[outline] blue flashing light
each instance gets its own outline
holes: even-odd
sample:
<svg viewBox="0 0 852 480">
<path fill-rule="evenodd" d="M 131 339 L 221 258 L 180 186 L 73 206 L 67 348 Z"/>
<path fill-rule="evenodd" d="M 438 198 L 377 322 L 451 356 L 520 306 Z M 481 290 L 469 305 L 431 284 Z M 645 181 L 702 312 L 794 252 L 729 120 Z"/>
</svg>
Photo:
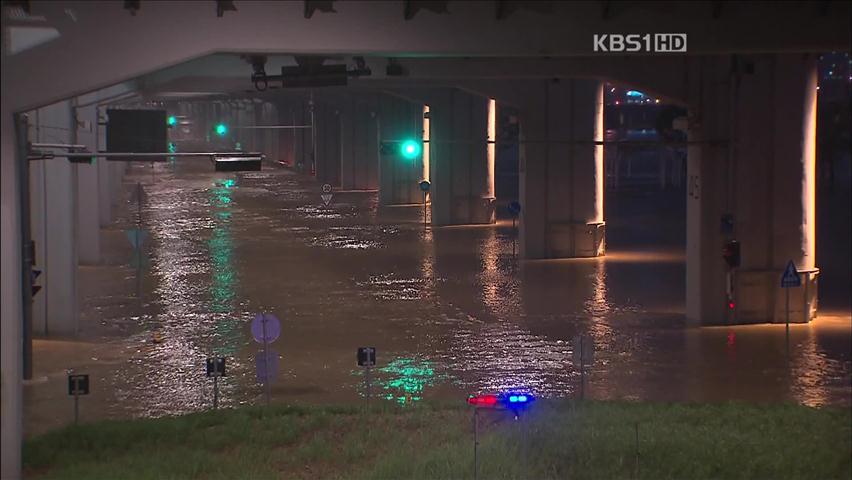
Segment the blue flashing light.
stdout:
<svg viewBox="0 0 852 480">
<path fill-rule="evenodd" d="M 534 400 L 534 398 L 532 395 L 524 393 L 513 393 L 504 397 L 509 405 L 510 406 L 520 406 L 528 403 Z"/>
<path fill-rule="evenodd" d="M 627 96 L 632 97 L 643 97 L 645 96 L 642 92 L 634 90 L 628 90 L 626 93 Z"/>
</svg>

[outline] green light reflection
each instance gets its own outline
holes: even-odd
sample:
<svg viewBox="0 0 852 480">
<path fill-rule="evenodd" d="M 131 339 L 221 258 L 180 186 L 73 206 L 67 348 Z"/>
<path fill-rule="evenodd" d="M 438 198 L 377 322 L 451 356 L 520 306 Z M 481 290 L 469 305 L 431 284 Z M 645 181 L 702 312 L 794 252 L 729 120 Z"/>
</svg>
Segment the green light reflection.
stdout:
<svg viewBox="0 0 852 480">
<path fill-rule="evenodd" d="M 219 314 L 227 314 L 233 312 L 233 303 L 236 296 L 237 277 L 233 264 L 233 241 L 231 233 L 231 223 L 232 214 L 230 210 L 232 189 L 237 185 L 234 179 L 224 179 L 216 182 L 210 191 L 212 196 L 211 203 L 214 209 L 214 217 L 216 221 L 212 235 L 208 242 L 212 266 L 211 301 L 211 312 Z M 215 328 L 216 335 L 220 340 L 217 354 L 232 355 L 238 351 L 240 335 L 239 323 L 235 318 L 225 315 L 217 321 Z"/>
<path fill-rule="evenodd" d="M 419 401 L 422 399 L 424 388 L 434 386 L 436 377 L 432 362 L 410 358 L 398 357 L 390 362 L 387 366 L 378 369 L 379 373 L 378 384 L 386 391 L 384 398 L 388 400 L 394 400 L 402 405 Z"/>
</svg>

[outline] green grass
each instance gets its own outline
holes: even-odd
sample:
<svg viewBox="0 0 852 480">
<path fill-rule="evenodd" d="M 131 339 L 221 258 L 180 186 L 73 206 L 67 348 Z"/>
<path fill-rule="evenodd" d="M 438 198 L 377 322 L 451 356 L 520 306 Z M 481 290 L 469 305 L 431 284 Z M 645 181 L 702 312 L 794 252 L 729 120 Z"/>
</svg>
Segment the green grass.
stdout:
<svg viewBox="0 0 852 480">
<path fill-rule="evenodd" d="M 27 478 L 146 479 L 226 479 L 307 478 L 422 479 L 473 478 L 472 413 L 466 406 L 428 403 L 406 408 L 388 405 L 368 413 L 356 407 L 296 406 L 251 407 L 166 418 L 102 422 L 57 430 L 27 441 L 23 452 Z M 538 401 L 517 423 L 506 411 L 480 413 L 479 479 L 530 478 L 718 479 L 852 478 L 852 416 L 849 409 L 817 409 L 796 405 L 706 404 L 655 404 L 651 403 Z"/>
</svg>

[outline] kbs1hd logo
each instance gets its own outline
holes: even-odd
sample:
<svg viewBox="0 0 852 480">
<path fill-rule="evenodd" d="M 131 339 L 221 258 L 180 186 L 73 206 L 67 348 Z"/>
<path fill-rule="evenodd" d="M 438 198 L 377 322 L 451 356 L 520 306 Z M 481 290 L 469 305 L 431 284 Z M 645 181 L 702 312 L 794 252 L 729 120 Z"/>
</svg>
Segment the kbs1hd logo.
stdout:
<svg viewBox="0 0 852 480">
<path fill-rule="evenodd" d="M 685 53 L 687 49 L 687 33 L 656 33 L 654 34 L 594 34 L 594 52 L 615 53 L 635 52 L 652 53 Z"/>
</svg>

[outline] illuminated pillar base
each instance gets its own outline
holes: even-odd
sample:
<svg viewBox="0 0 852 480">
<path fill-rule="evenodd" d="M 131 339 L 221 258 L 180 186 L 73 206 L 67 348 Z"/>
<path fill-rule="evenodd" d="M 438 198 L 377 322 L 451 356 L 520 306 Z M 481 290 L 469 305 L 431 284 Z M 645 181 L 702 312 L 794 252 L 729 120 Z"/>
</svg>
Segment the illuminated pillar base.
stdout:
<svg viewBox="0 0 852 480">
<path fill-rule="evenodd" d="M 707 324 L 786 322 L 786 292 L 779 284 L 786 263 L 792 260 L 801 274 L 803 287 L 790 289 L 790 322 L 807 322 L 815 316 L 818 272 L 815 263 L 814 204 L 815 194 L 816 64 L 814 56 L 798 54 L 740 56 L 735 64 L 730 57 L 716 57 L 692 64 L 690 72 L 705 78 L 703 89 L 691 85 L 689 141 L 693 142 L 688 149 L 687 221 L 687 317 L 691 323 Z M 722 257 L 723 246 L 729 239 L 740 242 L 741 265 L 730 270 Z"/>
<path fill-rule="evenodd" d="M 592 80 L 541 81 L 527 88 L 526 103 L 520 107 L 521 118 L 520 201 L 522 208 L 520 219 L 520 249 L 522 257 L 530 259 L 583 257 L 599 256 L 605 254 L 605 228 L 603 210 L 603 146 L 593 143 L 603 139 L 603 98 L 602 83 Z"/>
</svg>

